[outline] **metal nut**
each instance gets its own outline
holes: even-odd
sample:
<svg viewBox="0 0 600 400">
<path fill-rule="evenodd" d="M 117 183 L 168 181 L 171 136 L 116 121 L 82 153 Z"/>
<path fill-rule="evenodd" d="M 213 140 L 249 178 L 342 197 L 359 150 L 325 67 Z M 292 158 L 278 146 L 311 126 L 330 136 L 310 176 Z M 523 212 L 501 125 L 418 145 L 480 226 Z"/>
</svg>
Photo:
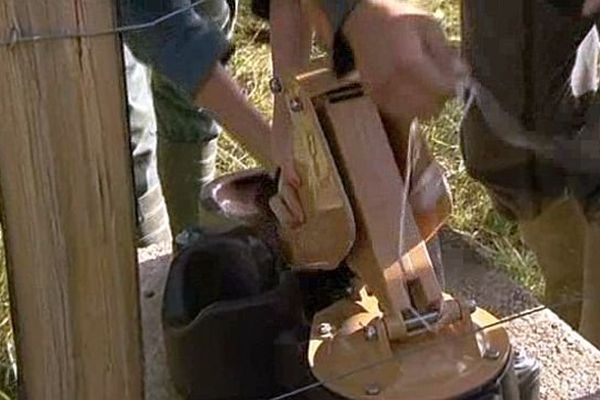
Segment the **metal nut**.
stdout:
<svg viewBox="0 0 600 400">
<path fill-rule="evenodd" d="M 301 99 L 297 97 L 296 97 L 290 100 L 290 107 L 291 111 L 295 112 L 299 112 L 303 110 L 303 105 Z"/>
<path fill-rule="evenodd" d="M 376 384 L 369 384 L 365 389 L 365 394 L 371 396 L 375 396 L 380 394 L 381 392 L 381 388 Z"/>
<path fill-rule="evenodd" d="M 318 330 L 319 334 L 322 336 L 328 335 L 332 333 L 333 329 L 332 325 L 328 323 L 323 323 L 319 325 Z"/>
<path fill-rule="evenodd" d="M 364 335 L 366 340 L 368 341 L 372 341 L 377 340 L 378 336 L 378 333 L 376 327 L 371 325 L 368 325 L 364 327 Z"/>
</svg>

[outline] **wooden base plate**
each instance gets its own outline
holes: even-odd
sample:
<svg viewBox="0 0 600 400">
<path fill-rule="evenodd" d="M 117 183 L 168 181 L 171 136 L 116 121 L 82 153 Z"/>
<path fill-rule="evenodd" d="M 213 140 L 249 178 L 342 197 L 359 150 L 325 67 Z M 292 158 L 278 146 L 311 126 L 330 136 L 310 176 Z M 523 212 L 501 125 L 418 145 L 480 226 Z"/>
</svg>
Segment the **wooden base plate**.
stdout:
<svg viewBox="0 0 600 400">
<path fill-rule="evenodd" d="M 345 299 L 315 315 L 308 352 L 309 360 L 313 374 L 325 387 L 344 398 L 356 400 L 361 399 L 427 400 L 456 398 L 482 387 L 500 375 L 509 360 L 511 351 L 507 332 L 501 325 L 494 325 L 497 319 L 483 309 L 477 309 L 470 323 L 459 322 L 433 333 L 429 332 L 412 337 L 401 343 L 388 342 L 381 316 L 368 305 Z M 480 328 L 493 325 L 489 330 Z M 370 328 L 371 336 L 366 333 Z"/>
</svg>

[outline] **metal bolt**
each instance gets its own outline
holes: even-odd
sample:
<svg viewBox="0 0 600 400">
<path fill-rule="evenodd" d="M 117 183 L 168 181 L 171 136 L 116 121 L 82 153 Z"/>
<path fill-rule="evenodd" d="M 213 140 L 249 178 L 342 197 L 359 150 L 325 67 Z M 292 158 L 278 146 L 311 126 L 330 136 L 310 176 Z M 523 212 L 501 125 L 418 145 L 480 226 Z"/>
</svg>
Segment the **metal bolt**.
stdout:
<svg viewBox="0 0 600 400">
<path fill-rule="evenodd" d="M 328 335 L 332 333 L 333 329 L 333 327 L 328 323 L 323 323 L 319 325 L 318 330 L 319 334 L 322 336 Z"/>
<path fill-rule="evenodd" d="M 499 359 L 501 355 L 500 351 L 497 350 L 493 348 L 487 348 L 484 353 L 483 356 L 485 358 L 491 360 L 495 360 Z"/>
<path fill-rule="evenodd" d="M 466 301 L 466 304 L 471 314 L 475 312 L 477 309 L 477 305 L 476 301 L 471 299 Z"/>
<path fill-rule="evenodd" d="M 296 97 L 290 100 L 290 109 L 294 112 L 299 112 L 303 110 L 303 105 L 301 99 L 297 97 Z"/>
<path fill-rule="evenodd" d="M 365 389 L 365 394 L 369 395 L 370 396 L 375 396 L 380 394 L 381 392 L 381 388 L 376 384 L 369 384 Z"/>
<path fill-rule="evenodd" d="M 273 94 L 279 94 L 283 92 L 283 85 L 280 79 L 276 77 L 274 77 L 269 81 L 269 85 L 270 89 Z"/>
<path fill-rule="evenodd" d="M 368 341 L 372 341 L 377 340 L 378 336 L 378 333 L 376 327 L 371 325 L 368 325 L 364 327 L 364 335 L 366 340 Z"/>
</svg>

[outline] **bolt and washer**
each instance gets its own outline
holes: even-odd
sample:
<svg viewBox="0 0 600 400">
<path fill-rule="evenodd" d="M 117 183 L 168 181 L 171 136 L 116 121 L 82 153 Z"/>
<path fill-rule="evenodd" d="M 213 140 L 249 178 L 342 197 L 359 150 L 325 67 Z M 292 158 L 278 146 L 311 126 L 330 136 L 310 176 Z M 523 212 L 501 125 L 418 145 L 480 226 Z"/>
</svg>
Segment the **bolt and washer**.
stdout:
<svg viewBox="0 0 600 400">
<path fill-rule="evenodd" d="M 378 336 L 378 333 L 376 327 L 371 325 L 368 325 L 364 327 L 364 335 L 366 340 L 368 341 L 372 341 L 377 340 Z"/>
<path fill-rule="evenodd" d="M 322 336 L 328 335 L 332 333 L 333 329 L 332 325 L 328 323 L 323 323 L 319 325 L 318 330 L 319 334 Z"/>
<path fill-rule="evenodd" d="M 466 303 L 467 307 L 471 314 L 474 313 L 477 309 L 477 305 L 476 301 L 471 299 L 472 300 L 467 300 Z"/>
<path fill-rule="evenodd" d="M 492 360 L 496 360 L 500 358 L 501 354 L 499 351 L 493 348 L 487 348 L 484 353 L 483 356 L 485 359 Z"/>
<path fill-rule="evenodd" d="M 365 389 L 365 394 L 369 395 L 370 396 L 375 396 L 380 394 L 381 392 L 381 388 L 376 384 L 370 384 L 372 385 L 368 385 Z"/>
<path fill-rule="evenodd" d="M 283 85 L 280 79 L 276 77 L 273 77 L 269 82 L 269 87 L 272 93 L 275 94 L 281 94 L 283 91 Z"/>
<path fill-rule="evenodd" d="M 299 112 L 303 110 L 303 105 L 301 99 L 297 97 L 296 97 L 290 100 L 290 109 L 294 112 Z"/>
</svg>

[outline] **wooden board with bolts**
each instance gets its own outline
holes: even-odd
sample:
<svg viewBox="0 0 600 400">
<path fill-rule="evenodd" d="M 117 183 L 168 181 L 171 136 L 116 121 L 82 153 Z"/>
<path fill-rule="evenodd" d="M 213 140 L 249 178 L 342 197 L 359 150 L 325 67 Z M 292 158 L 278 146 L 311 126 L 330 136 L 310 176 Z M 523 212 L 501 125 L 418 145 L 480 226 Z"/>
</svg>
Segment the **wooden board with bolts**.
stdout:
<svg viewBox="0 0 600 400">
<path fill-rule="evenodd" d="M 362 399 L 368 396 L 403 399 L 444 397 L 455 398 L 486 386 L 504 370 L 511 355 L 507 332 L 501 327 L 492 328 L 483 335 L 482 343 L 498 350 L 498 357 L 483 357 L 479 339 L 472 333 L 472 327 L 487 325 L 497 320 L 479 308 L 471 316 L 465 303 L 442 294 L 424 238 L 432 236 L 449 213 L 447 187 L 432 182 L 443 182 L 443 175 L 428 154 L 414 151 L 419 142 L 411 139 L 410 135 L 419 136 L 415 129 L 387 124 L 359 82 L 338 82 L 337 86 L 329 84 L 336 81 L 330 69 L 321 69 L 302 75 L 288 85 L 286 93 L 295 129 L 294 153 L 296 164 L 304 163 L 308 168 L 300 169 L 303 183 L 300 198 L 307 215 L 305 227 L 313 237 L 318 236 L 317 249 L 322 256 L 331 253 L 323 241 L 352 239 L 343 235 L 322 237 L 321 230 L 339 226 L 339 222 L 328 216 L 311 197 L 328 190 L 333 194 L 328 204 L 344 204 L 338 200 L 348 196 L 349 209 L 346 215 L 355 217 L 356 240 L 352 240 L 345 262 L 356 274 L 355 285 L 361 294 L 355 298 L 344 298 L 317 312 L 313 318 L 308 351 L 308 360 L 313 376 L 330 390 L 343 398 Z M 448 373 L 458 363 L 462 363 L 461 380 Z M 303 237 L 293 236 L 284 240 L 294 245 L 301 241 Z M 420 207 L 425 218 L 415 219 L 414 206 Z M 414 324 L 413 317 L 430 318 L 430 322 Z M 353 370 L 357 372 L 340 379 L 329 378 Z M 336 181 L 321 179 L 335 174 L 340 176 Z M 423 360 L 437 360 L 418 369 Z M 327 88 L 320 91 L 316 82 Z M 455 341 L 442 340 L 455 336 Z M 319 159 L 321 152 L 329 156 Z M 415 190 L 422 194 L 414 198 Z"/>
</svg>

